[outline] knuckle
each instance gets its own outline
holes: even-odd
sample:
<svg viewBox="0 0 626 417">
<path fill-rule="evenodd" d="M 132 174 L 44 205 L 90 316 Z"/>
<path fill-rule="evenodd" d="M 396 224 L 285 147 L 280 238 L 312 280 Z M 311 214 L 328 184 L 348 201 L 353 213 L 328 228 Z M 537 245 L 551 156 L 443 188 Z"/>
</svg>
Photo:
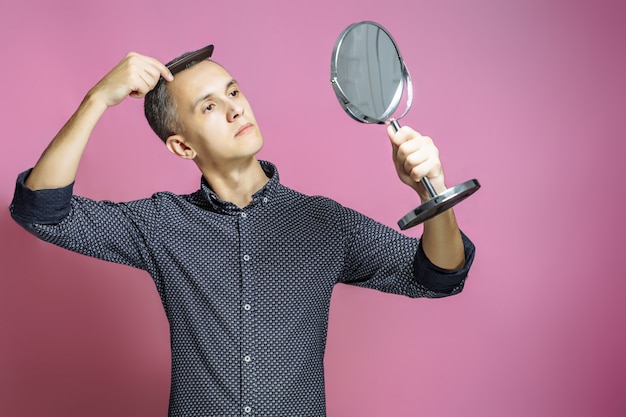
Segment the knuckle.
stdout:
<svg viewBox="0 0 626 417">
<path fill-rule="evenodd" d="M 422 176 L 421 176 L 419 171 L 417 168 L 413 168 L 410 173 L 410 178 L 417 182 L 419 182 L 420 181 Z"/>
<path fill-rule="evenodd" d="M 402 152 L 403 155 L 408 155 L 412 152 L 413 148 L 413 144 L 412 144 L 408 141 L 406 141 L 399 145 L 399 151 Z"/>
</svg>

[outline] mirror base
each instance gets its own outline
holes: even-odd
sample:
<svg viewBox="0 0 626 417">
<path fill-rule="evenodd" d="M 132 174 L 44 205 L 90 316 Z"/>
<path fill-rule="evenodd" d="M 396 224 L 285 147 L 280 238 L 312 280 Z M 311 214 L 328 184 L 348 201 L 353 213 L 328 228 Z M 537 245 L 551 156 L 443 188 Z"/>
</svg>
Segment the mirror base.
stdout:
<svg viewBox="0 0 626 417">
<path fill-rule="evenodd" d="M 442 193 L 435 196 L 404 216 L 403 218 L 398 221 L 398 225 L 402 231 L 413 227 L 451 208 L 477 191 L 480 187 L 478 180 L 473 179 L 448 189 Z"/>
</svg>

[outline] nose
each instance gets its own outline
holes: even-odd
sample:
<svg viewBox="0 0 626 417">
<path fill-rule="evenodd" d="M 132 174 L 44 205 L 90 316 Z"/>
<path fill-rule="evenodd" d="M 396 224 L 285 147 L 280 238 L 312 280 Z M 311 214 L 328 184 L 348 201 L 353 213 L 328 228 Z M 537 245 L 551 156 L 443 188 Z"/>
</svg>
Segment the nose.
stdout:
<svg viewBox="0 0 626 417">
<path fill-rule="evenodd" d="M 229 122 L 235 121 L 236 119 L 244 114 L 244 107 L 240 103 L 236 102 L 233 100 L 229 100 L 227 111 L 227 117 Z"/>
</svg>

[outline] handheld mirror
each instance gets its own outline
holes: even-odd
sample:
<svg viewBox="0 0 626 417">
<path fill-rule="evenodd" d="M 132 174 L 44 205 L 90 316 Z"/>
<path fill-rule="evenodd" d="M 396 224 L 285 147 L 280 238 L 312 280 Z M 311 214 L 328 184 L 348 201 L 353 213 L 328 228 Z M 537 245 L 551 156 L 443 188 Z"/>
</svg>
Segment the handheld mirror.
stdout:
<svg viewBox="0 0 626 417">
<path fill-rule="evenodd" d="M 349 116 L 362 123 L 379 124 L 391 124 L 396 131 L 401 128 L 397 120 L 405 116 L 411 106 L 413 98 L 413 90 L 410 74 L 391 35 L 379 24 L 368 21 L 362 21 L 351 25 L 342 32 L 335 44 L 331 62 L 331 83 L 340 104 Z M 437 194 L 427 178 L 423 178 L 421 181 L 431 198 L 398 221 L 399 229 L 404 230 L 421 223 L 452 207 L 472 194 L 480 188 L 478 181 L 473 179 L 448 189 L 441 194 Z M 400 116 L 394 117 L 402 100 L 406 94 L 406 105 Z"/>
</svg>

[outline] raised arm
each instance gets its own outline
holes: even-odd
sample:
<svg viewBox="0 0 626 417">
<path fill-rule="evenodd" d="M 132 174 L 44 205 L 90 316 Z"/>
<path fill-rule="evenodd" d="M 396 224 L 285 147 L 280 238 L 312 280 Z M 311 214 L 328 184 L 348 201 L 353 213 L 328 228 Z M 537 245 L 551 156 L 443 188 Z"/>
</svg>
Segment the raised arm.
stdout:
<svg viewBox="0 0 626 417">
<path fill-rule="evenodd" d="M 392 144 L 392 155 L 396 170 L 401 180 L 415 190 L 419 195 L 423 203 L 431 198 L 420 181 L 422 177 L 427 177 L 438 194 L 446 190 L 443 171 L 439 156 L 439 152 L 431 138 L 422 135 L 409 127 L 404 126 L 397 132 L 389 125 L 388 134 Z M 425 222 L 422 238 L 422 246 L 426 255 L 431 262 L 442 269 L 455 270 L 463 267 L 465 260 L 464 248 L 460 231 L 457 225 L 453 210 L 450 209 Z"/>
<path fill-rule="evenodd" d="M 76 111 L 66 123 L 45 150 L 36 164 L 26 181 L 25 185 L 32 190 L 58 188 L 66 186 L 73 182 L 86 145 L 96 124 L 107 108 L 117 105 L 127 97 L 142 98 L 155 86 L 161 76 L 170 81 L 174 78 L 169 70 L 156 59 L 131 52 L 89 91 Z"/>
</svg>

